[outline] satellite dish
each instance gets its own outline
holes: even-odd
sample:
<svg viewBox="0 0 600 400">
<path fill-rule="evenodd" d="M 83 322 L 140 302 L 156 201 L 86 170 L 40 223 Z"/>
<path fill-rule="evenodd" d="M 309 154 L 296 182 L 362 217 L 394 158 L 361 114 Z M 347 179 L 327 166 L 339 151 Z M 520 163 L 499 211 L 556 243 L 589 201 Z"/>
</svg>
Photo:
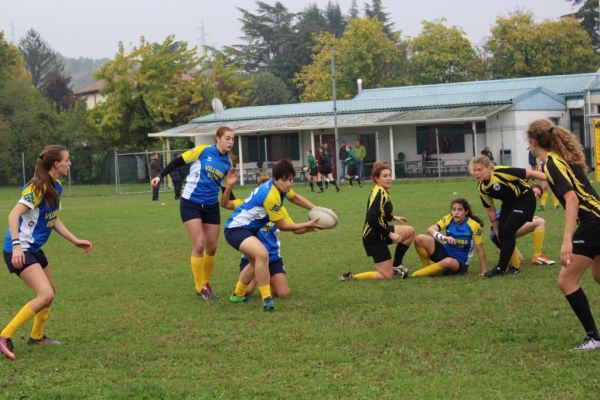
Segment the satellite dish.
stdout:
<svg viewBox="0 0 600 400">
<path fill-rule="evenodd" d="M 224 111 L 224 107 L 222 101 L 217 98 L 213 98 L 211 104 L 212 107 L 216 115 Z"/>
</svg>

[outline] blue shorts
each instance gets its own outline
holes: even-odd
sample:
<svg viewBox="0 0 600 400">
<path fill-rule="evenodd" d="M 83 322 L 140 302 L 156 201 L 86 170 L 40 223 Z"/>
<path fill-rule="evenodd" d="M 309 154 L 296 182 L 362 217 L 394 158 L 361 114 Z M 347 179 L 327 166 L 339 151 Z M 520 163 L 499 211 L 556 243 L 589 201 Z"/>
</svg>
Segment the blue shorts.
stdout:
<svg viewBox="0 0 600 400">
<path fill-rule="evenodd" d="M 275 259 L 277 260 L 270 261 L 269 264 L 269 270 L 270 276 L 273 276 L 277 274 L 281 273 L 285 274 L 286 273 L 284 265 L 282 259 Z M 244 269 L 249 263 L 248 259 L 246 257 L 242 257 L 240 263 L 240 271 Z"/>
<path fill-rule="evenodd" d="M 201 219 L 204 224 L 211 224 L 220 225 L 220 207 L 218 203 L 207 205 L 193 202 L 183 198 L 180 198 L 180 213 L 182 221 L 183 222 L 194 219 Z"/>
<path fill-rule="evenodd" d="M 224 234 L 226 241 L 233 247 L 237 250 L 239 250 L 240 246 L 243 241 L 249 237 L 254 237 L 258 238 L 257 234 L 253 231 L 249 229 L 241 227 L 236 228 L 225 228 Z"/>
<path fill-rule="evenodd" d="M 459 266 L 458 271 L 454 272 L 444 272 L 445 275 L 452 274 L 462 274 L 468 272 L 468 266 L 459 260 L 449 254 L 446 250 L 443 244 L 442 244 L 436 240 L 435 243 L 435 248 L 433 254 L 428 257 L 435 262 L 439 262 L 445 258 L 453 258 L 458 262 Z"/>
<path fill-rule="evenodd" d="M 40 264 L 43 270 L 48 266 L 48 262 L 44 253 L 41 249 L 35 252 L 24 251 L 25 258 L 25 262 L 23 266 L 19 269 L 13 266 L 12 261 L 13 252 L 3 252 L 5 262 L 10 272 L 20 276 L 21 272 L 32 265 L 36 264 Z"/>
</svg>

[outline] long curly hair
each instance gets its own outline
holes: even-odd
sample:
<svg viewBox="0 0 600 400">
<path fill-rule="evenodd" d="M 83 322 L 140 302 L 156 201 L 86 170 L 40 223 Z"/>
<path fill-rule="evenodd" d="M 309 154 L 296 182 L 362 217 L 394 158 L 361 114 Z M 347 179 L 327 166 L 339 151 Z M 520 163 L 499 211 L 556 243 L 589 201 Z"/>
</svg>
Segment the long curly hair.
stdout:
<svg viewBox="0 0 600 400">
<path fill-rule="evenodd" d="M 539 147 L 547 151 L 552 151 L 556 153 L 569 164 L 576 165 L 585 172 L 588 170 L 586 165 L 585 158 L 581 144 L 571 132 L 545 119 L 539 119 L 530 123 L 526 133 L 529 139 L 534 139 Z"/>
<path fill-rule="evenodd" d="M 59 195 L 54 185 L 54 179 L 50 176 L 49 172 L 53 167 L 55 162 L 61 162 L 67 150 L 64 146 L 58 145 L 50 145 L 45 147 L 36 160 L 36 164 L 34 174 L 32 178 L 29 182 L 33 185 L 33 191 L 38 195 L 42 195 L 45 199 L 47 204 L 55 207 L 58 206 L 59 200 Z"/>
</svg>

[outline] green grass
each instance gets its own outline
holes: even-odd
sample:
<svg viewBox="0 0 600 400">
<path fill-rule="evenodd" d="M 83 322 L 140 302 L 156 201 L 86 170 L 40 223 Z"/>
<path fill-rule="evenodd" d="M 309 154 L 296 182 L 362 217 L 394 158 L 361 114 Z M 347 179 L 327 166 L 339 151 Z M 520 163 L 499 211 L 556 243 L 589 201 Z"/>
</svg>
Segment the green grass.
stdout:
<svg viewBox="0 0 600 400">
<path fill-rule="evenodd" d="M 48 334 L 65 342 L 62 347 L 27 347 L 30 323 L 21 329 L 14 339 L 18 359 L 12 363 L 0 358 L 0 398 L 30 399 L 115 398 L 138 399 L 350 398 L 563 399 L 594 398 L 600 392 L 599 353 L 573 353 L 568 351 L 583 338 L 582 328 L 555 284 L 558 267 L 534 267 L 526 263 L 521 275 L 483 280 L 476 256 L 467 276 L 378 282 L 336 282 L 335 277 L 346 270 L 358 272 L 372 269 L 372 261 L 364 255 L 360 235 L 370 184 L 361 189 L 344 185 L 340 193 L 311 194 L 302 183 L 295 188 L 315 203 L 335 209 L 341 220 L 336 229 L 303 235 L 282 234 L 282 247 L 292 293 L 291 298 L 276 300 L 277 311 L 265 314 L 255 296 L 249 304 L 231 304 L 225 299 L 236 281 L 239 254 L 224 242 L 222 234 L 212 283 L 221 300 L 206 305 L 194 293 L 189 264 L 189 240 L 179 219 L 178 204 L 170 194 L 161 193 L 161 202 L 150 202 L 150 194 L 114 196 L 114 187 L 75 187 L 63 197 L 62 221 L 79 237 L 94 241 L 93 253 L 84 254 L 54 233 L 44 248 L 53 268 L 57 294 L 47 326 Z M 484 213 L 472 180 L 396 181 L 391 191 L 396 214 L 406 216 L 420 233 L 446 213 L 452 198 L 465 196 L 481 217 Z M 4 325 L 32 295 L 16 277 L 5 272 L 0 273 L 0 326 Z M 549 210 L 540 214 L 549 221 L 544 252 L 558 260 L 562 231 L 562 211 Z M 582 281 L 596 317 L 600 322 L 600 291 L 588 273 Z M 18 188 L 0 188 L 0 217 L 3 222 L 18 197 Z M 531 253 L 531 237 L 524 237 L 517 242 L 527 258 Z M 492 243 L 486 239 L 486 252 L 490 266 L 498 259 Z M 290 204 L 288 208 L 296 220 L 306 220 L 306 212 Z M 407 266 L 417 266 L 417 254 L 411 249 L 404 260 Z M 238 196 L 250 191 L 237 189 Z"/>
</svg>

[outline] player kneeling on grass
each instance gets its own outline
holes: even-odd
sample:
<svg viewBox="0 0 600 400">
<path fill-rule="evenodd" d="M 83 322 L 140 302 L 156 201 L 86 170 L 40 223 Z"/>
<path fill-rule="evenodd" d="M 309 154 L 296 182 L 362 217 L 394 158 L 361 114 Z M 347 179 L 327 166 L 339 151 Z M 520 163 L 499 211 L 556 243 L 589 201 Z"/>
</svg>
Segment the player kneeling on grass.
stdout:
<svg viewBox="0 0 600 400">
<path fill-rule="evenodd" d="M 0 352 L 10 360 L 16 359 L 11 339 L 19 328 L 33 318 L 33 325 L 28 344 L 60 345 L 60 342 L 49 338 L 44 334 L 44 327 L 49 315 L 49 310 L 55 295 L 55 290 L 47 260 L 42 248 L 53 229 L 70 242 L 86 251 L 91 251 L 92 243 L 87 240 L 79 240 L 68 230 L 59 218 L 61 207 L 60 199 L 62 188 L 58 178 L 68 175 L 71 162 L 65 146 L 52 145 L 45 148 L 37 159 L 34 176 L 24 188 L 20 199 L 8 216 L 8 225 L 3 250 L 4 258 L 10 272 L 15 274 L 30 288 L 34 291 L 36 298 L 25 304 L 0 333 Z"/>
<path fill-rule="evenodd" d="M 268 222 L 258 233 L 258 237 L 269 253 L 269 269 L 271 290 L 274 297 L 287 297 L 290 292 L 285 269 L 280 249 L 280 243 L 278 235 L 280 231 L 273 222 Z M 236 199 L 232 192 L 232 187 L 237 181 L 238 176 L 235 170 L 231 170 L 227 177 L 227 185 L 220 202 L 222 207 L 233 210 L 240 206 L 243 202 L 243 199 Z M 247 297 L 254 291 L 256 284 L 256 280 L 252 279 L 248 285 L 243 296 L 237 296 L 234 292 L 230 297 L 230 301 L 236 303 L 247 301 Z M 240 263 L 240 275 L 247 269 L 246 274 L 254 270 L 254 266 L 250 264 L 246 256 L 242 256 Z M 281 207 L 284 214 L 284 221 L 294 224 L 285 207 Z M 258 185 L 270 179 L 265 175 L 260 178 Z M 308 230 L 305 228 L 292 232 L 299 234 L 304 233 Z"/>
<path fill-rule="evenodd" d="M 363 243 L 367 256 L 372 257 L 375 263 L 376 271 L 363 272 L 355 275 L 350 271 L 344 273 L 337 278 L 339 281 L 377 279 L 394 279 L 395 272 L 394 268 L 398 269 L 401 274 L 405 269 L 402 265 L 403 257 L 415 237 L 415 229 L 408 225 L 392 225 L 388 222 L 396 221 L 402 224 L 407 222 L 407 218 L 393 215 L 393 206 L 388 191 L 392 184 L 392 178 L 390 166 L 376 161 L 373 167 L 371 176 L 375 184 L 369 197 L 365 221 L 362 233 Z M 388 246 L 395 243 L 396 247 L 393 262 Z"/>
<path fill-rule="evenodd" d="M 428 235 L 418 235 L 415 240 L 415 245 L 421 264 L 422 268 L 412 273 L 409 277 L 418 277 L 457 274 L 462 274 L 467 272 L 474 248 L 477 253 L 481 266 L 482 274 L 488 269 L 483 244 L 482 228 L 483 224 L 480 218 L 474 215 L 470 205 L 466 199 L 460 198 L 452 201 L 451 206 L 451 212 L 443 217 L 435 224 L 428 228 Z M 430 264 L 430 259 L 435 263 Z M 445 234 L 441 233 L 445 228 Z"/>
<path fill-rule="evenodd" d="M 247 288 L 254 276 L 263 302 L 263 310 L 268 311 L 274 311 L 268 266 L 269 262 L 269 252 L 258 236 L 260 231 L 270 220 L 279 229 L 283 231 L 293 231 L 304 229 L 308 231 L 321 228 L 316 219 L 300 224 L 286 221 L 282 207 L 284 199 L 288 199 L 292 202 L 309 210 L 315 207 L 310 201 L 293 191 L 292 187 L 295 174 L 295 169 L 289 160 L 282 160 L 273 167 L 271 179 L 257 187 L 230 216 L 225 225 L 225 238 L 230 245 L 241 252 L 248 259 L 250 264 L 243 270 L 235 288 L 234 295 L 240 297 L 245 296 Z"/>
</svg>

